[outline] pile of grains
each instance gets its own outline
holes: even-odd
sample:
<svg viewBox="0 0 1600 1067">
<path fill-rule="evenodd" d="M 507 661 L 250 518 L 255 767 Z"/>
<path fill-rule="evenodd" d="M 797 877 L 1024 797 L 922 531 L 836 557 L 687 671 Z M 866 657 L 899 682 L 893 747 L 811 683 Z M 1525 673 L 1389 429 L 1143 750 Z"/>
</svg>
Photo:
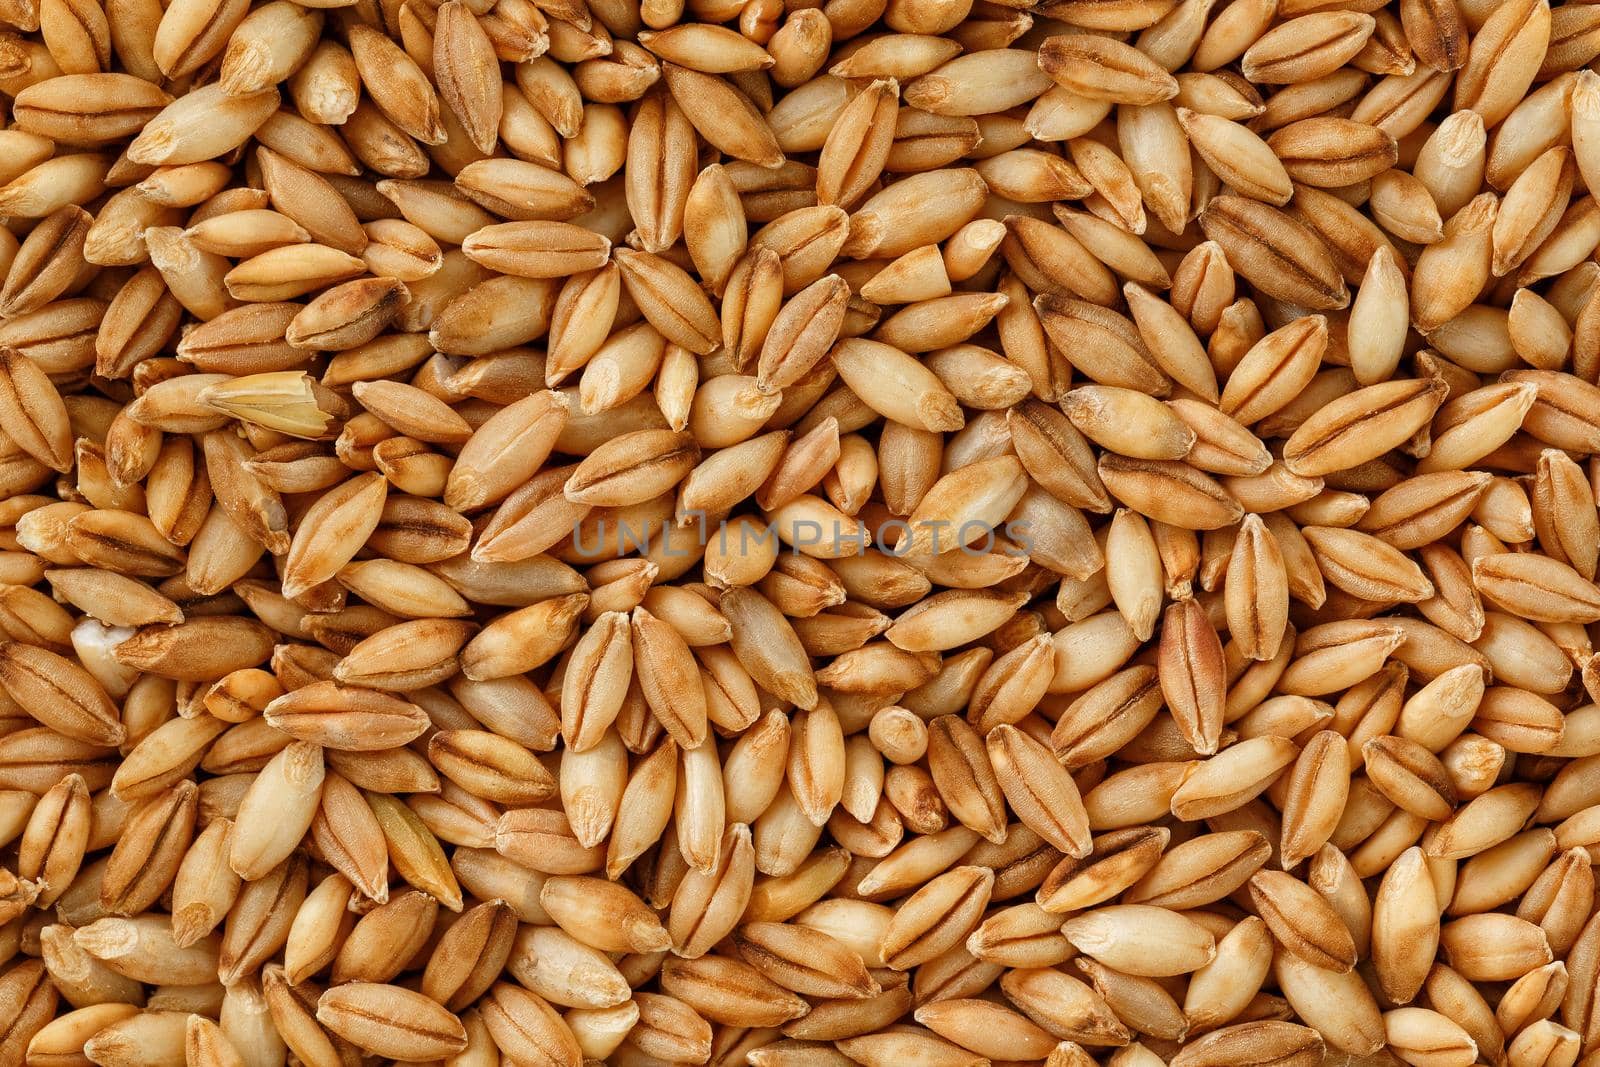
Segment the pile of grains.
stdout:
<svg viewBox="0 0 1600 1067">
<path fill-rule="evenodd" d="M 1600 1064 L 1600 586 L 1600 72 L 1600 5 L 1536 0 L 492 0 L 488 0 L 0 0 L 0 1067 L 582 1067 L 586 1064 L 790 1067 L 1320 1067 L 1570 1067 Z"/>
</svg>

